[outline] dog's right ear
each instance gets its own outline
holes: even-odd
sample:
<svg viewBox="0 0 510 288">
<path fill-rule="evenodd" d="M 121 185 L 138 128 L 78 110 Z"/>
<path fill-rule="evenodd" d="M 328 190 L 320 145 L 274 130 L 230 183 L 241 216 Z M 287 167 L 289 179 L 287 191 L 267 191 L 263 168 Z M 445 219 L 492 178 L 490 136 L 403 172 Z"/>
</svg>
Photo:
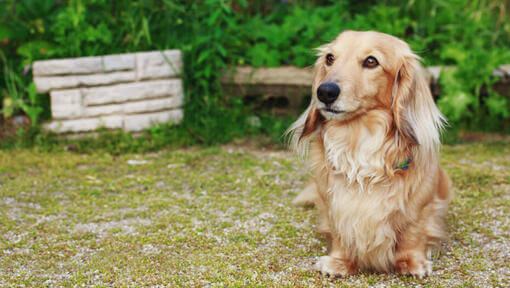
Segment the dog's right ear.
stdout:
<svg viewBox="0 0 510 288">
<path fill-rule="evenodd" d="M 309 106 L 293 124 L 289 128 L 285 133 L 284 136 L 290 148 L 303 158 L 305 158 L 307 154 L 309 144 L 311 140 L 309 136 L 313 134 L 319 128 L 321 124 L 324 120 L 324 118 L 319 111 L 312 102 Z"/>
<path fill-rule="evenodd" d="M 310 140 L 311 140 L 309 136 L 313 134 L 320 126 L 320 125 L 325 119 L 316 107 L 313 98 L 317 96 L 313 95 L 310 103 L 308 107 L 300 116 L 289 128 L 285 133 L 285 137 L 287 140 L 289 147 L 302 157 L 306 157 L 307 152 Z M 316 91 L 317 87 L 325 76 L 325 70 L 320 68 L 324 60 L 323 56 L 325 55 L 328 47 L 328 45 L 324 45 L 317 48 L 318 56 L 314 66 L 314 79 L 312 85 L 312 95 Z"/>
<path fill-rule="evenodd" d="M 312 106 L 305 121 L 303 129 L 299 138 L 299 141 L 313 133 L 319 126 L 324 120 L 324 118 L 317 108 L 313 107 Z"/>
</svg>

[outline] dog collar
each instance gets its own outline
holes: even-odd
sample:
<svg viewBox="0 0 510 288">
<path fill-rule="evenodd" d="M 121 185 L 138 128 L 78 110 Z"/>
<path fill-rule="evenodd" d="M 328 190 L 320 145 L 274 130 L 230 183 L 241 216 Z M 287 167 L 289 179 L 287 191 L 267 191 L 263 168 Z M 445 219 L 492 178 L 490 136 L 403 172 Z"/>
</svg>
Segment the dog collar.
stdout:
<svg viewBox="0 0 510 288">
<path fill-rule="evenodd" d="M 407 170 L 409 167 L 410 162 L 411 164 L 412 158 L 408 158 L 408 159 L 403 162 L 402 162 L 395 167 L 395 169 L 400 169 Z"/>
</svg>

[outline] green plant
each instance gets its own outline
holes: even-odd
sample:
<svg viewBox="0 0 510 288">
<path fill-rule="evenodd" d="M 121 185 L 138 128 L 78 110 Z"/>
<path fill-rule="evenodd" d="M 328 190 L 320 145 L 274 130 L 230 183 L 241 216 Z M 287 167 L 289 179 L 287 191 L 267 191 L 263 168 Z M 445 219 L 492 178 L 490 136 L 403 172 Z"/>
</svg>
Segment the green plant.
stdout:
<svg viewBox="0 0 510 288">
<path fill-rule="evenodd" d="M 174 143 L 199 143 L 208 144 L 230 141 L 235 138 L 253 134 L 262 133 L 273 139 L 280 139 L 281 125 L 286 125 L 290 120 L 260 114 L 261 127 L 247 126 L 247 116 L 256 113 L 239 98 L 223 93 L 220 82 L 221 70 L 230 65 L 278 66 L 285 65 L 310 66 L 315 60 L 313 48 L 330 41 L 345 29 L 382 31 L 404 39 L 423 59 L 425 65 L 456 65 L 458 70 L 443 73 L 440 80 L 443 91 L 438 104 L 453 125 L 462 129 L 499 131 L 509 116 L 508 99 L 496 93 L 490 85 L 496 80 L 491 75 L 493 68 L 509 61 L 510 34 L 509 7 L 504 2 L 496 0 L 406 1 L 345 0 L 341 1 L 317 0 L 313 1 L 223 0 L 192 1 L 150 0 L 67 0 L 57 1 L 20 0 L 16 1 L 0 1 L 0 50 L 4 56 L 1 60 L 4 72 L 0 77 L 0 106 L 5 117 L 21 112 L 27 114 L 36 126 L 39 117 L 50 114 L 46 98 L 33 93 L 28 75 L 24 75 L 31 62 L 42 59 L 99 55 L 149 50 L 178 49 L 183 50 L 184 70 L 182 74 L 186 93 L 185 117 L 182 125 L 171 127 L 162 126 L 149 132 L 152 147 Z M 53 142 L 40 131 L 27 133 L 22 137 L 35 137 L 30 141 Z M 122 137 L 124 149 L 142 149 L 137 141 Z"/>
<path fill-rule="evenodd" d="M 503 131 L 503 125 L 510 114 L 509 99 L 496 93 L 492 87 L 497 80 L 491 73 L 497 66 L 510 62 L 510 18 L 506 12 L 509 7 L 500 1 L 455 0 L 451 1 L 433 0 L 435 1 L 386 1 L 382 3 L 363 1 L 374 5 L 355 5 L 350 1 L 338 1 L 330 5 L 318 6 L 308 3 L 297 5 L 283 4 L 286 8 L 278 7 L 269 15 L 259 15 L 246 22 L 243 30 L 248 44 L 241 48 L 247 52 L 236 62 L 242 64 L 247 63 L 256 66 L 276 66 L 288 64 L 307 66 L 313 63 L 315 56 L 309 52 L 311 48 L 319 46 L 330 41 L 343 30 L 374 30 L 391 34 L 404 39 L 423 59 L 425 65 L 457 65 L 456 71 L 445 71 L 441 76 L 440 82 L 443 92 L 439 100 L 439 106 L 449 119 L 452 126 L 456 128 L 474 130 Z"/>
<path fill-rule="evenodd" d="M 44 111 L 39 102 L 35 84 L 32 82 L 27 85 L 7 66 L 9 65 L 4 65 L 4 77 L 6 88 L 3 98 L 3 104 L 2 113 L 5 119 L 11 116 L 16 112 L 16 109 L 21 109 L 31 120 L 32 127 L 37 128 L 39 115 Z"/>
<path fill-rule="evenodd" d="M 0 22 L 0 32 L 5 30 L 4 38 L 9 39 L 7 45 L 1 48 L 8 57 L 16 60 L 12 75 L 18 77 L 14 71 L 18 71 L 35 60 L 51 58 L 86 56 L 145 50 L 177 48 L 184 52 L 185 70 L 182 75 L 185 83 L 187 101 L 184 123 L 171 129 L 182 131 L 176 134 L 191 140 L 184 142 L 195 142 L 207 144 L 228 141 L 234 137 L 243 135 L 246 131 L 244 122 L 245 109 L 242 100 L 228 97 L 222 94 L 219 78 L 222 70 L 226 67 L 231 56 L 227 50 L 232 43 L 241 43 L 237 31 L 238 14 L 231 7 L 235 5 L 245 6 L 245 1 L 231 1 L 209 0 L 201 4 L 188 1 L 126 1 L 82 0 L 66 1 L 44 5 L 31 0 L 21 0 L 18 2 L 0 3 L 0 15 L 5 16 L 5 21 Z M 26 110 L 34 114 L 28 106 Z"/>
<path fill-rule="evenodd" d="M 457 69 L 453 69 L 445 70 L 441 73 L 440 82 L 443 92 L 438 102 L 438 106 L 454 125 L 466 129 L 475 130 L 479 127 L 484 127 L 485 130 L 502 131 L 502 125 L 504 119 L 508 119 L 510 111 L 510 101 L 496 92 L 491 86 L 498 81 L 498 77 L 492 77 L 492 71 L 498 67 L 501 59 L 510 60 L 510 54 L 507 50 L 501 51 L 470 50 L 465 54 L 458 53 L 459 57 L 466 57 L 470 61 L 463 61 L 459 59 Z"/>
<path fill-rule="evenodd" d="M 246 127 L 244 119 L 246 114 L 241 99 L 228 97 L 222 94 L 220 79 L 221 71 L 227 67 L 229 55 L 227 51 L 228 46 L 241 41 L 237 33 L 238 29 L 237 16 L 226 1 L 209 0 L 199 6 L 193 5 L 189 7 L 201 21 L 192 23 L 190 27 L 194 40 L 188 47 L 184 47 L 186 71 L 184 77 L 187 87 L 189 97 L 185 110 L 186 117 L 183 126 L 202 143 L 210 144 L 216 142 L 224 142 L 242 134 Z"/>
</svg>

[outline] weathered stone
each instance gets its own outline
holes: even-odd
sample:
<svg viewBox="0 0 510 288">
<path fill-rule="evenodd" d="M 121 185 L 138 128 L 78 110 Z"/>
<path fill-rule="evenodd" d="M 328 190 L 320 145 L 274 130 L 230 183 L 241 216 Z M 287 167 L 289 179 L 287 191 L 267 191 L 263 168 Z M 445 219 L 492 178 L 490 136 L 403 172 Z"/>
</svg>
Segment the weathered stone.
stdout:
<svg viewBox="0 0 510 288">
<path fill-rule="evenodd" d="M 150 127 L 155 124 L 171 122 L 175 124 L 180 123 L 183 117 L 183 111 L 180 109 L 173 110 L 153 113 L 141 114 L 126 115 L 124 119 L 124 130 L 129 131 L 139 131 Z"/>
<path fill-rule="evenodd" d="M 87 118 L 81 119 L 67 120 L 53 121 L 45 125 L 46 129 L 59 133 L 80 132 L 87 132 L 95 130 L 102 127 L 110 129 L 118 129 L 123 127 L 123 115 L 112 115 L 98 118 Z"/>
<path fill-rule="evenodd" d="M 510 77 L 510 65 L 500 65 L 499 68 L 499 70 L 503 71 L 506 76 L 509 77 Z"/>
<path fill-rule="evenodd" d="M 494 70 L 492 74 L 492 76 L 497 77 L 504 77 L 506 76 L 504 71 L 497 69 L 498 70 Z"/>
<path fill-rule="evenodd" d="M 444 68 L 441 66 L 430 66 L 426 68 L 427 72 L 431 74 L 429 75 L 432 76 L 428 79 L 428 83 L 436 83 L 438 82 L 441 71 Z"/>
<path fill-rule="evenodd" d="M 235 70 L 228 71 L 222 75 L 221 82 L 223 83 L 245 85 L 245 84 L 284 85 L 311 86 L 313 79 L 313 71 L 309 68 L 300 68 L 293 66 L 286 66 L 271 68 L 257 68 L 246 66 L 240 66 L 235 68 Z"/>
<path fill-rule="evenodd" d="M 150 79 L 164 78 L 175 77 L 181 73 L 182 69 L 182 63 L 181 54 L 180 50 L 168 50 L 166 51 L 162 51 L 146 52 L 136 53 L 137 71 L 137 79 L 141 80 Z"/>
<path fill-rule="evenodd" d="M 136 113 L 158 111 L 165 110 L 175 108 L 182 106 L 182 97 L 173 96 L 175 97 L 164 98 L 149 100 L 133 102 L 128 102 L 123 105 L 123 112 L 127 114 L 132 114 Z"/>
<path fill-rule="evenodd" d="M 110 84 L 136 81 L 135 71 L 127 71 L 125 72 L 103 73 L 99 74 L 83 75 L 58 76 L 48 77 L 35 77 L 34 81 L 36 85 L 38 93 L 45 93 L 53 89 L 61 89 L 91 86 L 106 85 Z"/>
<path fill-rule="evenodd" d="M 81 93 L 79 89 L 69 90 L 53 91 L 50 93 L 51 103 L 51 111 L 52 117 L 57 119 L 62 118 L 67 118 L 80 117 L 83 113 L 83 109 Z"/>
<path fill-rule="evenodd" d="M 93 117 L 102 115 L 119 114 L 123 113 L 124 108 L 122 104 L 111 104 L 111 105 L 89 106 L 84 107 L 84 110 L 83 115 L 86 117 Z"/>
<path fill-rule="evenodd" d="M 135 63 L 136 59 L 135 58 L 135 54 L 119 54 L 115 55 L 111 55 L 103 56 L 103 59 L 104 71 L 109 72 L 123 70 L 131 70 L 135 69 L 136 65 Z"/>
<path fill-rule="evenodd" d="M 85 105 L 97 105 L 115 103 L 120 103 L 135 100 L 157 98 L 168 96 L 182 97 L 182 83 L 180 79 L 169 79 L 167 80 L 159 80 L 140 82 L 121 84 L 103 87 L 83 89 L 82 91 Z"/>
<path fill-rule="evenodd" d="M 300 68 L 292 66 L 285 66 L 270 68 L 256 68 L 248 66 L 239 66 L 223 72 L 221 79 L 221 82 L 226 85 L 266 85 L 303 86 L 311 87 L 313 80 L 313 70 L 310 68 Z M 425 69 L 426 77 L 429 83 L 435 83 L 438 81 L 441 71 L 444 69 L 448 70 L 457 68 L 452 66 L 430 66 Z M 510 66 L 506 69 L 510 70 Z M 499 69 L 503 69 L 502 65 Z"/>
<path fill-rule="evenodd" d="M 33 76 L 49 76 L 54 75 L 77 74 L 84 74 L 99 73 L 103 71 L 101 61 L 101 57 L 80 57 L 82 58 L 64 59 L 52 60 L 38 61 L 34 62 L 33 67 Z"/>
<path fill-rule="evenodd" d="M 45 125 L 46 129 L 61 133 L 88 133 L 101 127 L 112 129 L 123 128 L 130 131 L 140 131 L 149 127 L 154 123 L 172 122 L 179 123 L 183 117 L 183 110 L 179 109 L 183 104 L 183 89 L 181 79 L 170 79 L 180 74 L 182 70 L 181 52 L 177 50 L 147 52 L 67 59 L 40 61 L 35 62 L 33 66 L 34 81 L 39 93 L 50 92 L 52 115 L 53 121 Z"/>
<path fill-rule="evenodd" d="M 129 102 L 120 104 L 116 104 L 95 106 L 89 106 L 84 108 L 83 116 L 90 117 L 102 115 L 117 114 L 130 114 L 148 112 L 152 112 L 171 109 L 183 106 L 182 105 L 182 97 L 177 97 L 173 97 L 163 98 L 141 101 Z"/>
</svg>

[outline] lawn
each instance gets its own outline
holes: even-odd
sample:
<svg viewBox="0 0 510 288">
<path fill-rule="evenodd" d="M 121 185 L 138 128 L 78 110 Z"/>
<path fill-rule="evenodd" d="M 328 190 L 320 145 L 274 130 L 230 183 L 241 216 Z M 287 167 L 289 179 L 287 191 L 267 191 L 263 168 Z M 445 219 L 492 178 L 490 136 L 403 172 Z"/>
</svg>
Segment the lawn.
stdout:
<svg viewBox="0 0 510 288">
<path fill-rule="evenodd" d="M 407 277 L 363 272 L 346 278 L 328 279 L 311 270 L 312 263 L 325 252 L 325 240 L 315 231 L 314 210 L 293 207 L 291 203 L 308 176 L 305 166 L 289 152 L 242 145 L 236 145 L 166 150 L 154 153 L 113 156 L 104 153 L 82 154 L 71 152 L 45 152 L 24 149 L 0 151 L 0 286 L 179 286 L 190 287 L 213 286 L 262 287 L 358 286 L 491 287 L 508 287 L 510 283 L 510 241 L 509 237 L 510 193 L 510 141 L 460 144 L 442 147 L 442 162 L 453 181 L 455 195 L 447 220 L 450 239 L 435 258 L 433 275 L 423 280 Z"/>
</svg>

